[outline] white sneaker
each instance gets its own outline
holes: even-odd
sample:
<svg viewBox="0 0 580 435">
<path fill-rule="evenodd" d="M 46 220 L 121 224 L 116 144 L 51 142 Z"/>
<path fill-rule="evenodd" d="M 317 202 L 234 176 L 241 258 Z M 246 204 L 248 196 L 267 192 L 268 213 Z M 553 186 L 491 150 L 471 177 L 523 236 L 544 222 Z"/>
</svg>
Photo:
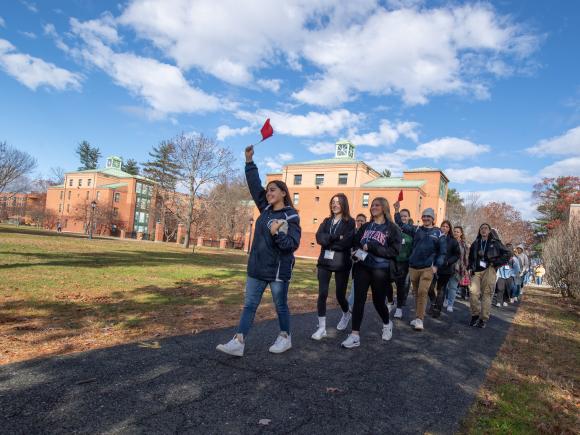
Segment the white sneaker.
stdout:
<svg viewBox="0 0 580 435">
<path fill-rule="evenodd" d="M 382 337 L 383 340 L 388 341 L 392 339 L 393 331 L 393 323 L 392 321 L 387 324 L 383 324 Z"/>
<path fill-rule="evenodd" d="M 508 303 L 507 302 L 503 302 L 503 306 L 506 307 L 508 306 Z"/>
<path fill-rule="evenodd" d="M 423 322 L 421 319 L 417 319 L 415 320 L 414 329 L 417 331 L 422 331 L 424 329 Z"/>
<path fill-rule="evenodd" d="M 501 307 L 502 305 L 499 301 L 497 304 L 496 302 L 496 307 Z"/>
<path fill-rule="evenodd" d="M 235 335 L 228 343 L 224 344 L 219 344 L 216 348 L 216 350 L 223 352 L 230 355 L 242 357 L 243 356 L 245 344 L 238 340 L 237 335 Z"/>
<path fill-rule="evenodd" d="M 410 324 L 413 328 L 416 324 L 417 320 L 418 320 L 420 319 L 415 319 L 411 321 L 410 320 Z"/>
<path fill-rule="evenodd" d="M 389 314 L 393 311 L 394 307 L 395 309 L 394 303 L 387 303 L 387 306 Z"/>
<path fill-rule="evenodd" d="M 292 347 L 291 341 L 291 337 L 290 335 L 286 335 L 280 334 L 276 339 L 275 343 L 268 349 L 272 353 L 279 354 L 284 352 L 288 350 Z"/>
<path fill-rule="evenodd" d="M 446 298 L 443 303 L 443 307 L 446 308 L 448 306 L 448 302 Z"/>
<path fill-rule="evenodd" d="M 346 340 L 344 340 L 341 344 L 342 347 L 351 349 L 349 348 L 359 347 L 360 345 L 360 338 L 358 335 L 350 334 L 349 335 Z"/>
<path fill-rule="evenodd" d="M 338 324 L 336 329 L 341 331 L 346 329 L 350 320 L 351 320 L 352 316 L 351 312 L 345 312 L 347 313 L 343 313 L 341 319 Z"/>
<path fill-rule="evenodd" d="M 447 310 L 448 313 L 452 313 L 454 310 L 453 311 L 453 306 L 449 305 L 448 305 L 446 310 Z"/>
<path fill-rule="evenodd" d="M 318 327 L 314 334 L 312 334 L 311 338 L 318 341 L 327 336 L 326 328 Z"/>
<path fill-rule="evenodd" d="M 401 308 L 397 308 L 395 311 L 394 318 L 402 319 L 403 315 L 403 312 Z"/>
<path fill-rule="evenodd" d="M 510 303 L 514 304 L 512 303 L 514 303 L 514 298 L 510 298 Z"/>
</svg>

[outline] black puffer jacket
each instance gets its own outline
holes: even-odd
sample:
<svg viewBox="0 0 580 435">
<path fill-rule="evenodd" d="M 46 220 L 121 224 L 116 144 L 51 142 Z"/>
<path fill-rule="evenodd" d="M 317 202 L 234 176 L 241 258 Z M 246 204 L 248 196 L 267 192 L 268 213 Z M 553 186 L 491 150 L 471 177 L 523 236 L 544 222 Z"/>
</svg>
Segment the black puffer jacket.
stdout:
<svg viewBox="0 0 580 435">
<path fill-rule="evenodd" d="M 349 270 L 352 265 L 350 254 L 350 250 L 352 245 L 355 232 L 355 223 L 354 219 L 342 220 L 335 226 L 332 225 L 332 218 L 328 217 L 321 224 L 316 234 L 316 241 L 321 247 L 321 251 L 318 260 L 318 267 L 330 270 Z M 328 263 L 324 258 L 324 250 L 330 250 L 343 253 L 344 260 L 343 267 L 339 269 L 329 268 Z"/>
<path fill-rule="evenodd" d="M 454 264 L 459 260 L 461 256 L 461 252 L 459 244 L 455 238 L 448 234 L 446 237 L 447 250 L 443 266 L 438 269 L 438 275 L 452 275 L 455 271 Z"/>
<path fill-rule="evenodd" d="M 469 256 L 469 264 L 468 268 L 471 272 L 482 271 L 491 266 L 497 269 L 509 261 L 510 253 L 500 240 L 496 239 L 490 234 L 487 241 L 483 241 L 479 235 L 470 247 Z M 485 262 L 486 266 L 485 268 L 481 266 L 481 261 Z"/>
</svg>

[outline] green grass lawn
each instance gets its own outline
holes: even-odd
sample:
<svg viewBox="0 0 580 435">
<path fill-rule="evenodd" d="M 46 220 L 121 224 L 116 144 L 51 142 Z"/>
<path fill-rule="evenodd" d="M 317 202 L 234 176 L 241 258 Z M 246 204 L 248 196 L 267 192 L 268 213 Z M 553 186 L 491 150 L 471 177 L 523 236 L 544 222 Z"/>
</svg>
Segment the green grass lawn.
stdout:
<svg viewBox="0 0 580 435">
<path fill-rule="evenodd" d="M 0 350 L 0 364 L 32 357 L 99 347 L 137 339 L 146 339 L 162 335 L 188 333 L 210 328 L 236 324 L 243 299 L 247 256 L 243 252 L 197 249 L 195 254 L 174 244 L 100 239 L 89 240 L 84 237 L 0 225 Z M 317 291 L 315 265 L 313 261 L 297 260 L 289 300 L 293 311 L 314 311 Z M 258 319 L 272 317 L 274 312 L 269 303 L 258 312 Z"/>
</svg>

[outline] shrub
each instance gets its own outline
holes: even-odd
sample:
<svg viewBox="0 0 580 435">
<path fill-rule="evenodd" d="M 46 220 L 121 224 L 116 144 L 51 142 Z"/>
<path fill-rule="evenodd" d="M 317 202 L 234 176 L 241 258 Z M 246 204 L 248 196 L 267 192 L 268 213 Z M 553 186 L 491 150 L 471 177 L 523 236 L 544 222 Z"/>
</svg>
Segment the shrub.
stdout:
<svg viewBox="0 0 580 435">
<path fill-rule="evenodd" d="M 549 284 L 560 291 L 562 296 L 576 298 L 580 293 L 580 263 L 578 259 L 580 243 L 580 222 L 576 221 L 571 221 L 568 225 L 563 225 L 551 232 L 543 248 L 543 256 L 546 273 L 546 279 Z"/>
</svg>

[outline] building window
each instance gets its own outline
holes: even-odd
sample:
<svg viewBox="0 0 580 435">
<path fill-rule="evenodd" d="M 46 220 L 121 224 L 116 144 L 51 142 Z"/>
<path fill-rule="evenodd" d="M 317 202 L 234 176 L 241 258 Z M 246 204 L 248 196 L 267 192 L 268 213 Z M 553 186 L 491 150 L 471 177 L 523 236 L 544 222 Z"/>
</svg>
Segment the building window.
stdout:
<svg viewBox="0 0 580 435">
<path fill-rule="evenodd" d="M 89 195 L 90 193 L 88 190 L 86 193 L 86 198 L 84 199 L 88 200 L 89 199 Z"/>
<path fill-rule="evenodd" d="M 315 185 L 317 185 L 318 186 L 323 184 L 324 182 L 324 174 L 316 174 L 315 179 Z"/>
<path fill-rule="evenodd" d="M 78 180 L 78 187 L 82 187 L 82 180 L 80 177 Z"/>
<path fill-rule="evenodd" d="M 321 198 L 317 196 L 316 198 L 315 196 L 315 203 L 319 203 L 320 199 Z"/>
<path fill-rule="evenodd" d="M 71 191 L 68 191 L 68 200 L 72 199 L 71 198 Z"/>
<path fill-rule="evenodd" d="M 113 210 L 113 216 L 116 217 L 118 216 L 118 211 L 119 211 L 117 207 L 114 207 Z"/>
<path fill-rule="evenodd" d="M 64 226 L 64 228 L 66 228 L 68 224 L 68 219 L 65 219 Z"/>
<path fill-rule="evenodd" d="M 96 201 L 99 201 L 100 197 L 100 191 L 97 191 L 96 194 Z"/>
<path fill-rule="evenodd" d="M 447 185 L 447 184 L 441 176 L 439 190 L 439 197 L 444 201 L 446 201 Z"/>
<path fill-rule="evenodd" d="M 318 219 L 317 218 L 313 218 L 313 224 L 314 224 L 318 223 Z"/>
<path fill-rule="evenodd" d="M 114 202 L 118 203 L 120 200 L 120 193 L 118 192 L 117 191 L 114 195 Z"/>
<path fill-rule="evenodd" d="M 346 185 L 347 183 L 348 178 L 348 174 L 344 173 L 338 175 L 338 184 L 341 185 Z"/>
<path fill-rule="evenodd" d="M 63 209 L 63 205 L 61 204 L 59 204 L 59 207 L 58 212 L 61 213 Z"/>
<path fill-rule="evenodd" d="M 362 200 L 362 207 L 368 207 L 369 203 L 369 193 L 363 193 Z"/>
<path fill-rule="evenodd" d="M 302 179 L 302 175 L 300 174 L 295 174 L 294 177 L 294 185 L 301 185 Z"/>
<path fill-rule="evenodd" d="M 70 211 L 70 204 L 67 204 L 66 210 L 67 208 L 67 213 L 71 212 Z"/>
<path fill-rule="evenodd" d="M 88 179 L 87 182 L 87 186 L 90 187 L 92 183 L 92 179 Z"/>
<path fill-rule="evenodd" d="M 69 179 L 69 186 L 72 187 L 73 185 L 73 179 L 71 179 L 73 178 Z"/>
<path fill-rule="evenodd" d="M 62 200 L 63 200 L 64 196 L 64 191 L 60 191 L 60 195 L 59 199 Z"/>
<path fill-rule="evenodd" d="M 295 206 L 299 204 L 299 193 L 294 193 L 293 196 L 293 202 Z"/>
</svg>

